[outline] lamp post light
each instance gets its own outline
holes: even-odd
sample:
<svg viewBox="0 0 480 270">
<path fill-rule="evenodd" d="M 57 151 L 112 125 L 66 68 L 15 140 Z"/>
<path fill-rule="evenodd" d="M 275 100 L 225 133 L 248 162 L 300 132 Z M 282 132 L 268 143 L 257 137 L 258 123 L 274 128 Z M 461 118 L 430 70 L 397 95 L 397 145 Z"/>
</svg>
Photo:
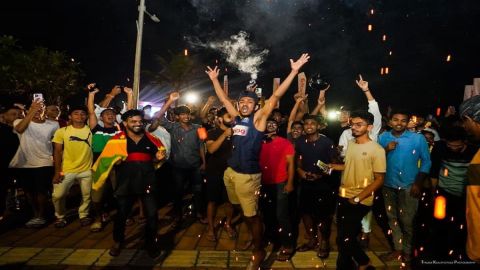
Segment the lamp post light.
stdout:
<svg viewBox="0 0 480 270">
<path fill-rule="evenodd" d="M 133 94 L 133 103 L 136 109 L 138 106 L 139 99 L 140 83 L 141 58 L 142 41 L 143 35 L 144 14 L 146 14 L 156 23 L 160 22 L 160 19 L 154 14 L 150 14 L 146 9 L 145 0 L 141 0 L 138 8 L 139 12 L 137 23 L 137 32 L 136 47 L 135 58 L 134 71 Z"/>
</svg>

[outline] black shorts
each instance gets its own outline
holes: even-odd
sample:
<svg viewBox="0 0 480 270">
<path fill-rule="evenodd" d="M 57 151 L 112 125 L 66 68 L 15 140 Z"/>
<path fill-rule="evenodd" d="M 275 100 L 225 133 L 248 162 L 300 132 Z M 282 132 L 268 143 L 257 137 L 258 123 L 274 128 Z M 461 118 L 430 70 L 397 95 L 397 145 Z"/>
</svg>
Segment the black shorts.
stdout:
<svg viewBox="0 0 480 270">
<path fill-rule="evenodd" d="M 223 203 L 228 201 L 228 196 L 226 190 L 226 189 L 223 178 L 223 174 L 219 174 L 217 175 L 207 175 L 206 177 L 207 181 L 206 182 L 207 198 L 208 202 L 210 202 Z"/>
<path fill-rule="evenodd" d="M 18 186 L 25 190 L 27 192 L 36 192 L 45 194 L 52 191 L 52 179 L 54 175 L 54 166 L 46 166 L 48 167 L 28 168 L 16 168 L 14 171 L 14 176 L 17 181 Z"/>
</svg>

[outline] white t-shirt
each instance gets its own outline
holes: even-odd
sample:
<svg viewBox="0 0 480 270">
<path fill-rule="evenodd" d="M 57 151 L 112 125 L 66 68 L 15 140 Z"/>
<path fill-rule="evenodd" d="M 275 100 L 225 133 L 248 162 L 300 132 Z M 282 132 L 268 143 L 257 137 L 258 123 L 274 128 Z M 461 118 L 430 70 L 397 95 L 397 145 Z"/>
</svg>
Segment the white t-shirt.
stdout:
<svg viewBox="0 0 480 270">
<path fill-rule="evenodd" d="M 58 121 L 46 121 L 43 123 L 36 123 L 31 121 L 23 133 L 17 133 L 14 128 L 15 133 L 19 136 L 20 144 L 18 149 L 15 155 L 11 161 L 9 167 L 16 168 L 35 168 L 49 166 L 53 166 L 53 152 L 52 139 L 55 132 L 59 127 Z M 13 124 L 14 127 L 18 125 L 23 119 L 16 119 Z"/>
</svg>

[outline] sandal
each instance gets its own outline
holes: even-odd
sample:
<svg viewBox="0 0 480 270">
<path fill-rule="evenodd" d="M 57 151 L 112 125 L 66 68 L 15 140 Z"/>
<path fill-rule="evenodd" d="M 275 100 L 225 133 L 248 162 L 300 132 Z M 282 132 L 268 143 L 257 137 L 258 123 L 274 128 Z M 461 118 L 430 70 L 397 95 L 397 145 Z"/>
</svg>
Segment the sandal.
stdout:
<svg viewBox="0 0 480 270">
<path fill-rule="evenodd" d="M 308 250 L 313 250 L 317 245 L 317 243 L 316 242 L 311 240 L 311 241 L 308 242 L 303 244 L 299 247 L 298 246 L 297 251 L 301 252 L 310 251 Z"/>
<path fill-rule="evenodd" d="M 212 235 L 210 232 L 210 231 L 211 230 L 207 231 L 206 237 L 208 241 L 213 242 L 217 242 L 217 239 L 215 231 L 214 230 Z"/>
<path fill-rule="evenodd" d="M 54 223 L 54 227 L 57 228 L 63 228 L 67 225 L 67 221 L 64 219 L 57 219 Z"/>
<path fill-rule="evenodd" d="M 225 230 L 229 238 L 232 240 L 236 239 L 238 235 L 235 229 L 230 225 L 225 224 L 224 227 Z"/>
<path fill-rule="evenodd" d="M 294 250 L 290 248 L 281 248 L 279 252 L 278 251 L 276 260 L 279 261 L 289 261 L 292 256 L 294 252 Z"/>
</svg>

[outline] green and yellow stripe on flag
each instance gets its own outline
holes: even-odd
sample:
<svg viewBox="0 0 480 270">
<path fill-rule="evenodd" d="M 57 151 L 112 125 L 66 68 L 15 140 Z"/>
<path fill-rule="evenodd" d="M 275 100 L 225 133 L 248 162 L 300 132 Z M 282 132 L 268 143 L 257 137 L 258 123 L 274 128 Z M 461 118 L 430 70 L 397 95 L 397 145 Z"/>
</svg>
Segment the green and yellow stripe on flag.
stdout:
<svg viewBox="0 0 480 270">
<path fill-rule="evenodd" d="M 104 149 L 96 161 L 92 168 L 93 173 L 92 178 L 92 188 L 96 190 L 100 189 L 105 183 L 113 167 L 118 161 L 122 161 L 126 159 L 128 155 L 127 150 L 127 141 L 124 133 L 123 132 L 116 135 L 109 140 L 106 145 Z"/>
</svg>

